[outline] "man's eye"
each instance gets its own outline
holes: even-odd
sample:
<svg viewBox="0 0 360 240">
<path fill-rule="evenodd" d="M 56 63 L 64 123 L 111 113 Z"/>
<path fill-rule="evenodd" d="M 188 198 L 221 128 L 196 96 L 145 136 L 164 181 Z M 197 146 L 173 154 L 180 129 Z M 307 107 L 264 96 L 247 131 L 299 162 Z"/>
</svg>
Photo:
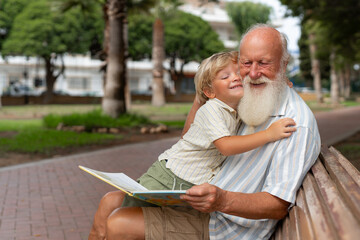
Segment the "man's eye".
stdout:
<svg viewBox="0 0 360 240">
<path fill-rule="evenodd" d="M 251 66 L 251 62 L 243 62 L 243 65 L 246 66 Z"/>
</svg>

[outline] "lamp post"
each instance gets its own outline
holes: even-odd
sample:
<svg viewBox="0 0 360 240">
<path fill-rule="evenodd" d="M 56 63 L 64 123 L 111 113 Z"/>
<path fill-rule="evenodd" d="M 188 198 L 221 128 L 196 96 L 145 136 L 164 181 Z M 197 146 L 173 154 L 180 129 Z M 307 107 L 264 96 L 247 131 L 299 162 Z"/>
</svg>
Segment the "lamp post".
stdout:
<svg viewBox="0 0 360 240">
<path fill-rule="evenodd" d="M 25 92 L 24 99 L 24 105 L 29 104 L 29 74 L 28 70 L 29 56 L 26 56 L 26 60 L 24 70 L 23 72 Z"/>
</svg>

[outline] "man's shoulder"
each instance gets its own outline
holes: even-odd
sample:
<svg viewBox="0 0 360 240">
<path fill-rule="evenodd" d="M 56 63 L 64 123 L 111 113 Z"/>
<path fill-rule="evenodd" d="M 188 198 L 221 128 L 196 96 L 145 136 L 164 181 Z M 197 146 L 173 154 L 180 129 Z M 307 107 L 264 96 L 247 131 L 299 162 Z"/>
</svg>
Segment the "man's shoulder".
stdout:
<svg viewBox="0 0 360 240">
<path fill-rule="evenodd" d="M 309 129 L 309 131 L 313 132 L 316 135 L 318 135 L 318 128 L 316 119 L 312 111 L 303 99 L 292 89 L 289 92 L 287 105 L 286 112 L 284 117 L 288 117 L 294 119 L 295 122 L 297 127 L 301 127 Z"/>
<path fill-rule="evenodd" d="M 295 117 L 300 119 L 309 120 L 316 120 L 312 111 L 303 99 L 292 89 L 291 88 L 288 95 L 286 113 L 287 117 Z"/>
</svg>

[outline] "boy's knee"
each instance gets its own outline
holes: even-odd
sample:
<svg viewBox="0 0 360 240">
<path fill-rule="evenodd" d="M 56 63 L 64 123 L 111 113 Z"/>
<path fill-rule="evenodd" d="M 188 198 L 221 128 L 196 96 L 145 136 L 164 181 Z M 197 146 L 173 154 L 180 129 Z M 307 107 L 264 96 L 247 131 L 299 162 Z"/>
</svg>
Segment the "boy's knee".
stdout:
<svg viewBox="0 0 360 240">
<path fill-rule="evenodd" d="M 117 206 L 122 203 L 122 201 L 124 197 L 124 193 L 120 191 L 111 191 L 113 192 L 109 192 L 104 195 L 101 201 L 101 204 L 107 205 L 107 206 L 111 205 L 115 205 Z"/>
</svg>

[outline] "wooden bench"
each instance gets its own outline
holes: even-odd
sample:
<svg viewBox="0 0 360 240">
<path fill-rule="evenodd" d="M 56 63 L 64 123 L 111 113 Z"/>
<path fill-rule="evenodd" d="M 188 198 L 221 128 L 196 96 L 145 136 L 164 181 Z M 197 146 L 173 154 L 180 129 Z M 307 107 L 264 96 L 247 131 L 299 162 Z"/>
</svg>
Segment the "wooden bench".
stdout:
<svg viewBox="0 0 360 240">
<path fill-rule="evenodd" d="M 344 239 L 360 239 L 360 172 L 338 151 L 332 147 L 322 146 L 321 152 L 318 159 L 305 178 L 302 185 L 297 194 L 295 205 L 291 209 L 287 217 L 280 221 L 271 239 L 274 240 L 282 240 L 286 239 L 293 240 L 310 240 L 315 239 L 319 240 Z"/>
</svg>

